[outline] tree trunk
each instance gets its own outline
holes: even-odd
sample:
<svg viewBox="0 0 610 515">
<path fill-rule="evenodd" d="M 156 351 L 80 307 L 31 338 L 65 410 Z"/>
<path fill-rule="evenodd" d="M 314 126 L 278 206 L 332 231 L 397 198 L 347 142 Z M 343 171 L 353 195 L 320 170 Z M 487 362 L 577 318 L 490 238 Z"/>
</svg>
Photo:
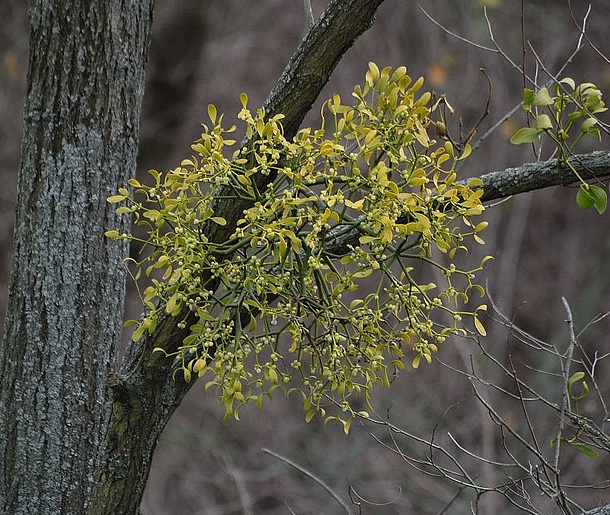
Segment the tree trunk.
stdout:
<svg viewBox="0 0 610 515">
<path fill-rule="evenodd" d="M 34 0 L 30 6 L 31 39 L 22 157 L 19 175 L 13 258 L 5 331 L 0 350 L 0 373 L 2 378 L 0 428 L 0 512 L 4 514 L 83 514 L 94 488 L 99 449 L 107 426 L 109 399 L 106 377 L 115 365 L 117 344 L 120 340 L 124 295 L 124 273 L 120 264 L 128 249 L 103 235 L 108 228 L 127 227 L 127 219 L 119 219 L 105 200 L 135 172 L 140 112 L 152 12 L 152 0 L 62 0 L 54 1 Z"/>
</svg>

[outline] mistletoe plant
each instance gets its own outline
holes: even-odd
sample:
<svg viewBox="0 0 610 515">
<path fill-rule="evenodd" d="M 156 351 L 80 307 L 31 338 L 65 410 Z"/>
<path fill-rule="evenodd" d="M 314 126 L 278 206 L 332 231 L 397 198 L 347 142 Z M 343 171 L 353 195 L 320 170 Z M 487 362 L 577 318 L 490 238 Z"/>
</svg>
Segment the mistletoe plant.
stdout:
<svg viewBox="0 0 610 515">
<path fill-rule="evenodd" d="M 546 134 L 553 142 L 556 148 L 558 161 L 569 167 L 581 182 L 577 197 L 577 204 L 584 209 L 594 207 L 601 215 L 607 208 L 607 194 L 601 187 L 587 183 L 568 161 L 575 148 L 585 136 L 591 136 L 601 139 L 601 133 L 598 127 L 597 115 L 607 110 L 600 90 L 592 83 L 577 84 L 572 78 L 567 77 L 558 81 L 552 88 L 552 94 L 545 86 L 537 91 L 530 89 L 524 89 L 524 108 L 527 114 L 533 118 L 535 127 L 522 127 L 510 138 L 513 144 L 533 143 L 537 141 L 541 135 Z M 572 133 L 576 124 L 576 134 Z"/>
<path fill-rule="evenodd" d="M 471 293 L 483 296 L 483 288 L 474 282 L 477 269 L 463 270 L 456 262 L 458 250 L 466 250 L 470 239 L 483 244 L 479 234 L 488 223 L 473 221 L 482 211 L 480 181 L 456 182 L 455 164 L 470 154 L 468 145 L 459 154 L 450 142 L 438 142 L 429 135 L 431 93 L 419 94 L 424 79 L 413 82 L 404 67 L 381 70 L 371 62 L 364 86 L 354 88 L 355 105 L 345 105 L 336 94 L 322 106 L 322 127 L 301 129 L 291 141 L 284 136 L 280 115 L 268 118 L 262 108 L 254 115 L 248 108 L 248 97 L 242 93 L 239 119 L 244 123 L 248 144 L 230 154 L 232 127 L 225 129 L 214 105 L 207 108 L 211 124 L 192 147 L 197 154 L 164 175 L 151 169 L 152 184 L 129 180 L 136 193 L 122 187 L 108 202 L 127 204 L 117 208 L 118 213 L 134 213 L 136 224 L 146 226 L 146 237 L 109 231 L 107 236 L 129 242 L 138 240 L 146 251 L 138 262 L 136 277 L 148 276 L 148 285 L 141 294 L 147 313 L 135 325 L 134 340 L 155 329 L 161 316 L 176 316 L 178 325 L 191 331 L 177 352 L 170 355 L 186 382 L 196 376 L 208 378 L 204 388 L 215 388 L 228 416 L 238 417 L 240 408 L 248 402 L 262 403 L 276 388 L 300 396 L 308 422 L 318 413 L 326 420 L 341 420 L 346 433 L 354 416 L 369 416 L 356 408 L 352 400 L 360 396 L 370 409 L 370 392 L 375 385 L 390 386 L 391 378 L 409 362 L 416 369 L 422 359 L 429 363 L 438 346 L 452 335 L 467 335 L 460 321 L 470 317 L 481 335 L 485 330 L 476 315 L 487 306 L 469 304 Z M 220 195 L 222 202 L 248 202 L 228 240 L 218 243 L 209 238 L 210 227 L 229 223 L 214 211 Z M 437 282 L 429 282 L 431 270 Z"/>
</svg>

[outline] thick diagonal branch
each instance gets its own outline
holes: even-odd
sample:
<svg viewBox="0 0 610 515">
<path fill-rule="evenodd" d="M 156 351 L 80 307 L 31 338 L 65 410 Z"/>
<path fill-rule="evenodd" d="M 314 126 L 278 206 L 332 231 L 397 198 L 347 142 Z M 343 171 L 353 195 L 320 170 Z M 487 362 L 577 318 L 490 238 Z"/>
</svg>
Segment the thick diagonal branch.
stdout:
<svg viewBox="0 0 610 515">
<path fill-rule="evenodd" d="M 172 377 L 172 360 L 151 350 L 160 346 L 170 353 L 178 350 L 186 333 L 176 325 L 180 317 L 166 317 L 153 334 L 142 338 L 128 347 L 121 370 L 109 380 L 114 393 L 113 408 L 108 432 L 106 436 L 99 483 L 91 514 L 133 513 L 137 511 L 149 471 L 152 457 L 159 435 L 190 386 Z M 293 136 L 341 58 L 359 36 L 371 26 L 376 10 L 384 0 L 333 0 L 317 23 L 312 27 L 293 56 L 264 105 L 267 115 L 284 114 L 283 124 L 287 138 Z M 223 242 L 231 235 L 248 204 L 233 200 L 216 202 L 215 212 L 227 220 L 227 226 L 210 226 L 207 235 L 210 241 Z M 271 178 L 262 176 L 256 186 L 262 191 Z"/>
</svg>

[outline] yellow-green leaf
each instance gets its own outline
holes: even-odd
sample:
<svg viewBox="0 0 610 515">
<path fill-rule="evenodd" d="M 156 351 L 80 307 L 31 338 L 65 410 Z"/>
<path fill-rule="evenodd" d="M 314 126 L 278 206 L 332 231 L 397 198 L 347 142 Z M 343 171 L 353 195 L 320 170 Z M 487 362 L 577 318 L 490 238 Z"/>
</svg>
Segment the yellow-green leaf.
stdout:
<svg viewBox="0 0 610 515">
<path fill-rule="evenodd" d="M 475 327 L 478 333 L 482 336 L 486 336 L 486 330 L 485 328 L 479 319 L 475 315 L 474 320 Z"/>
<path fill-rule="evenodd" d="M 212 123 L 216 123 L 217 113 L 217 109 L 215 105 L 211 104 L 209 104 L 207 108 L 208 114 L 209 117 Z"/>
<path fill-rule="evenodd" d="M 547 88 L 545 86 L 535 93 L 532 103 L 533 106 L 547 106 L 553 104 L 553 99 L 550 95 Z"/>
<path fill-rule="evenodd" d="M 544 132 L 543 129 L 536 128 L 524 127 L 516 131 L 510 139 L 510 142 L 515 145 L 527 143 L 531 143 L 537 140 L 540 135 Z"/>
</svg>

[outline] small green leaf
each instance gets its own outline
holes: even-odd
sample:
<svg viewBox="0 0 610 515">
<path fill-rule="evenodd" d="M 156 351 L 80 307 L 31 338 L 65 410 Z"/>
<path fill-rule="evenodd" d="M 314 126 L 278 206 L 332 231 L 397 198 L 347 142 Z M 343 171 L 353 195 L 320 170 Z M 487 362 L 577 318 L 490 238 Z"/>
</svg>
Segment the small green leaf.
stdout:
<svg viewBox="0 0 610 515">
<path fill-rule="evenodd" d="M 474 320 L 475 327 L 478 333 L 482 336 L 486 336 L 486 330 L 485 328 L 479 319 L 478 319 L 475 315 Z"/>
<path fill-rule="evenodd" d="M 370 62 L 368 63 L 369 67 L 369 70 L 371 74 L 371 77 L 375 83 L 378 81 L 380 76 L 380 71 L 376 64 L 374 62 Z"/>
<path fill-rule="evenodd" d="M 595 207 L 599 214 L 603 214 L 607 207 L 607 194 L 603 189 L 595 185 L 581 184 L 576 199 L 578 206 L 584 209 Z"/>
<path fill-rule="evenodd" d="M 350 427 L 353 420 L 351 417 L 350 419 L 346 420 L 339 419 L 341 422 L 342 423 L 344 432 L 346 435 L 349 434 Z"/>
<path fill-rule="evenodd" d="M 209 104 L 207 108 L 208 111 L 208 115 L 212 123 L 216 123 L 217 113 L 217 109 L 215 105 L 211 104 Z"/>
<path fill-rule="evenodd" d="M 531 89 L 527 88 L 524 88 L 523 102 L 525 106 L 531 106 L 534 100 L 535 96 L 535 91 Z"/>
<path fill-rule="evenodd" d="M 367 235 L 362 235 L 364 236 L 360 236 L 359 240 L 361 244 L 366 244 L 375 241 L 377 238 L 373 236 Z"/>
<path fill-rule="evenodd" d="M 585 377 L 585 373 L 581 371 L 574 373 L 568 380 L 568 388 L 571 388 L 574 383 L 581 380 Z"/>
<path fill-rule="evenodd" d="M 107 198 L 107 202 L 112 204 L 120 202 L 124 200 L 125 200 L 126 197 L 123 195 L 114 195 Z"/>
<path fill-rule="evenodd" d="M 178 314 L 180 310 L 180 294 L 175 292 L 169 299 L 165 307 L 165 311 L 172 316 Z"/>
<path fill-rule="evenodd" d="M 206 369 L 207 365 L 206 361 L 200 358 L 195 361 L 195 362 L 193 366 L 193 372 L 199 374 L 203 373 Z"/>
<path fill-rule="evenodd" d="M 578 206 L 583 209 L 587 209 L 591 208 L 594 204 L 594 200 L 589 194 L 587 190 L 584 185 L 581 185 L 579 189 L 576 197 L 576 201 Z"/>
<path fill-rule="evenodd" d="M 221 217 L 211 217 L 210 220 L 218 225 L 224 226 L 227 223 L 225 219 Z"/>
<path fill-rule="evenodd" d="M 544 130 L 548 129 L 552 129 L 553 125 L 551 119 L 548 115 L 544 114 L 540 114 L 536 119 L 536 128 Z"/>
<path fill-rule="evenodd" d="M 568 380 L 567 386 L 569 395 L 572 399 L 577 401 L 582 399 L 586 397 L 589 393 L 589 389 L 587 383 L 583 380 L 585 376 L 585 372 L 580 371 L 573 374 Z M 574 384 L 581 382 L 581 392 L 574 392 Z"/>
<path fill-rule="evenodd" d="M 132 341 L 136 341 L 140 339 L 147 329 L 150 323 L 148 319 L 144 319 L 141 323 L 136 329 L 132 335 Z"/>
<path fill-rule="evenodd" d="M 516 131 L 514 135 L 510 138 L 510 142 L 516 145 L 526 143 L 531 143 L 537 140 L 540 135 L 545 131 L 541 129 L 525 127 Z"/>
<path fill-rule="evenodd" d="M 590 117 L 585 120 L 582 122 L 580 130 L 585 133 L 589 132 L 592 127 L 597 123 L 596 119 L 592 117 Z"/>
<path fill-rule="evenodd" d="M 535 93 L 534 98 L 532 104 L 534 106 L 547 106 L 553 104 L 553 99 L 550 95 L 546 87 L 544 87 Z"/>
<path fill-rule="evenodd" d="M 596 459 L 599 458 L 599 453 L 593 449 L 586 445 L 581 443 L 576 443 L 572 445 L 577 448 L 578 451 L 588 456 Z"/>
</svg>

